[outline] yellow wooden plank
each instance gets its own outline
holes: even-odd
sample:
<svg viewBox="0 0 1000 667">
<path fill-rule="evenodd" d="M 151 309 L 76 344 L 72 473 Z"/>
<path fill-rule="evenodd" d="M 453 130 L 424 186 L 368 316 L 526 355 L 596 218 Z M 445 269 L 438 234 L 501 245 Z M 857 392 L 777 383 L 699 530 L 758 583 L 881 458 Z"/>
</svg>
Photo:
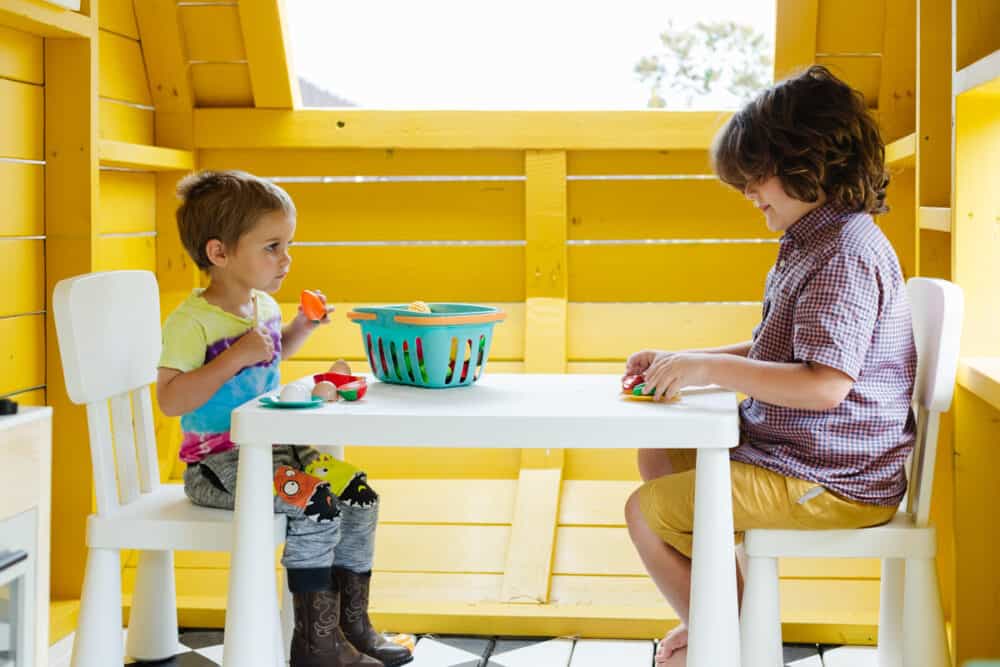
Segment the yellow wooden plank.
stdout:
<svg viewBox="0 0 1000 667">
<path fill-rule="evenodd" d="M 878 56 L 821 56 L 816 59 L 818 63 L 824 65 L 839 78 L 846 82 L 853 88 L 862 92 L 869 108 L 877 108 L 879 97 L 879 91 L 882 74 L 882 58 Z"/>
<path fill-rule="evenodd" d="M 406 479 L 370 479 L 380 497 L 379 518 L 380 525 L 397 523 L 460 524 L 511 524 L 514 520 L 515 497 L 518 493 L 519 482 L 505 479 L 436 479 L 428 480 Z"/>
<path fill-rule="evenodd" d="M 569 185 L 569 239 L 719 238 L 777 238 L 778 235 L 767 230 L 763 218 L 740 193 L 716 180 L 681 180 L 591 181 L 572 181 Z"/>
<path fill-rule="evenodd" d="M 193 96 L 177 6 L 175 0 L 144 0 L 135 4 L 136 19 L 142 43 L 152 98 L 157 109 L 162 112 L 189 112 L 193 104 Z M 161 144 L 180 147 L 174 144 Z"/>
<path fill-rule="evenodd" d="M 513 524 L 511 529 L 500 599 L 504 601 L 523 603 L 544 603 L 548 601 L 549 582 L 553 563 L 553 549 L 559 504 L 563 456 L 555 456 L 557 467 L 534 469 L 522 468 L 518 482 Z"/>
<path fill-rule="evenodd" d="M 957 381 L 959 385 L 996 409 L 1000 411 L 1000 357 L 963 357 L 960 361 L 957 377 Z"/>
<path fill-rule="evenodd" d="M 196 106 L 201 107 L 244 107 L 252 104 L 253 96 L 248 67 L 245 63 L 196 63 L 189 66 L 192 88 Z"/>
<path fill-rule="evenodd" d="M 883 46 L 883 36 L 887 22 L 884 1 L 872 2 L 868 0 L 820 0 L 818 7 L 818 24 L 816 38 L 816 50 L 820 53 L 880 53 Z"/>
<path fill-rule="evenodd" d="M 240 25 L 239 11 L 235 5 L 191 5 L 178 7 L 179 20 L 182 28 L 188 61 L 222 62 L 247 60 Z"/>
<path fill-rule="evenodd" d="M 952 280 L 951 259 L 952 234 L 948 233 L 928 230 L 920 230 L 920 262 L 919 267 L 920 275 L 948 280 Z"/>
<path fill-rule="evenodd" d="M 128 236 L 124 237 L 108 236 L 98 238 L 95 271 L 123 270 L 128 269 L 156 271 L 155 237 L 150 236 Z"/>
<path fill-rule="evenodd" d="M 202 109 L 195 112 L 195 143 L 200 148 L 313 148 L 474 149 L 531 149 L 546 150 L 621 149 L 661 150 L 708 149 L 718 129 L 731 117 L 727 112 L 673 112 L 651 113 L 644 111 L 597 112 L 499 111 L 417 111 L 303 110 L 293 112 L 270 110 Z"/>
<path fill-rule="evenodd" d="M 432 301 L 518 301 L 524 299 L 524 247 L 514 246 L 386 246 L 293 247 L 293 269 L 276 295 L 279 301 L 297 301 L 302 290 L 320 288 L 331 301 L 357 301 L 410 302 L 415 300 Z M 352 268 L 346 271 L 339 269 L 331 273 L 332 267 Z"/>
<path fill-rule="evenodd" d="M 102 171 L 100 175 L 99 219 L 97 229 L 98 233 L 120 233 L 151 232 L 156 230 L 155 207 L 155 175 L 146 173 L 115 171 Z"/>
<path fill-rule="evenodd" d="M 77 629 L 80 602 L 78 599 L 68 600 L 54 600 L 49 604 L 49 619 L 50 623 L 49 634 L 49 640 L 54 644 L 71 634 Z"/>
<path fill-rule="evenodd" d="M 44 213 L 44 165 L 0 162 L 0 201 L 4 201 L 8 211 L 0 219 L 0 236 L 36 236 L 45 234 Z"/>
<path fill-rule="evenodd" d="M 915 207 L 915 174 L 913 170 L 906 169 L 893 174 L 888 187 L 886 200 L 890 210 L 887 214 L 878 215 L 876 221 L 894 247 L 900 263 L 904 277 L 908 278 L 916 275 L 917 269 L 916 260 L 918 229 Z"/>
<path fill-rule="evenodd" d="M 569 359 L 574 360 L 623 360 L 633 352 L 650 347 L 669 350 L 695 349 L 721 346 L 750 339 L 753 327 L 761 320 L 761 306 L 757 304 L 729 303 L 571 303 L 569 307 Z M 625 327 L 609 323 L 629 323 Z"/>
<path fill-rule="evenodd" d="M 569 247 L 569 299 L 573 301 L 737 301 L 758 300 L 762 297 L 764 280 L 777 254 L 777 243 L 745 243 L 641 244 L 631 245 L 577 245 Z M 733 267 L 739 267 L 739 280 L 734 280 Z"/>
<path fill-rule="evenodd" d="M 523 240 L 525 236 L 525 184 L 520 182 L 471 181 L 465 182 L 281 183 L 296 204 L 298 219 L 295 241 L 451 240 Z"/>
<path fill-rule="evenodd" d="M 44 90 L 42 86 L 0 79 L 0 153 L 0 157 L 42 160 L 44 155 L 43 137 L 44 133 L 43 113 L 44 105 Z"/>
<path fill-rule="evenodd" d="M 567 154 L 567 174 L 572 175 L 661 175 L 665 174 L 684 175 L 708 175 L 712 173 L 708 150 L 628 150 L 606 151 L 572 151 Z"/>
<path fill-rule="evenodd" d="M 199 150 L 200 166 L 209 169 L 240 169 L 265 177 L 298 176 L 408 176 L 424 175 L 445 176 L 522 176 L 524 172 L 524 156 L 522 151 L 478 150 L 433 150 L 355 149 L 351 150 L 253 149 Z"/>
<path fill-rule="evenodd" d="M 99 35 L 100 75 L 99 91 L 101 96 L 149 106 L 152 102 L 143 59 L 143 52 L 138 41 L 102 30 Z"/>
<path fill-rule="evenodd" d="M 950 232 L 951 228 L 951 207 L 938 207 L 922 206 L 917 211 L 918 223 L 920 230 L 931 230 L 941 232 Z"/>
<path fill-rule="evenodd" d="M 148 145 L 154 143 L 154 110 L 109 99 L 101 99 L 100 104 L 100 139 Z"/>
<path fill-rule="evenodd" d="M 774 79 L 780 80 L 815 62 L 816 47 L 818 34 L 818 0 L 776 0 L 776 29 L 775 42 Z"/>
<path fill-rule="evenodd" d="M 44 84 L 43 53 L 43 39 L 35 35 L 4 27 L 0 24 L 0 77 L 27 83 Z"/>
<path fill-rule="evenodd" d="M 960 70 L 988 55 L 1000 49 L 1000 39 L 995 28 L 1000 22 L 1000 5 L 990 0 L 954 0 L 955 70 Z"/>
<path fill-rule="evenodd" d="M 102 165 L 140 169 L 151 171 L 189 171 L 193 169 L 194 161 L 193 153 L 189 151 L 154 146 L 150 146 L 103 139 L 100 143 L 100 156 Z"/>
<path fill-rule="evenodd" d="M 7 395 L 16 401 L 20 406 L 46 406 L 45 389 L 34 389 L 36 390 L 20 391 Z"/>
<path fill-rule="evenodd" d="M 885 164 L 891 168 L 911 168 L 915 166 L 916 162 L 916 134 L 910 133 L 886 145 L 885 150 Z"/>
<path fill-rule="evenodd" d="M 0 395 L 4 395 L 17 391 L 46 385 L 45 360 L 45 319 L 43 315 L 26 315 L 0 319 L 0 337 L 5 343 L 5 352 L 0 357 Z"/>
<path fill-rule="evenodd" d="M 510 526 L 442 525 L 413 525 L 392 524 L 379 526 L 374 563 L 375 569 L 391 571 L 434 572 L 498 573 L 504 570 L 504 557 L 510 540 L 511 530 Z"/>
<path fill-rule="evenodd" d="M 372 580 L 372 597 L 380 602 L 391 600 L 397 602 L 405 601 L 422 602 L 431 599 L 443 601 L 474 603 L 485 600 L 499 600 L 501 594 L 502 576 L 495 574 L 427 573 L 410 573 L 377 571 Z"/>
<path fill-rule="evenodd" d="M 297 77 L 292 64 L 288 15 L 285 0 L 239 0 L 239 14 L 254 93 L 254 105 L 258 108 L 270 108 L 289 109 L 301 106 L 301 96 Z"/>
<path fill-rule="evenodd" d="M 95 28 L 92 19 L 77 12 L 53 5 L 37 2 L 33 0 L 1 0 L 0 5 L 0 25 L 9 27 L 38 36 L 62 38 L 88 38 L 94 36 Z"/>
<path fill-rule="evenodd" d="M 345 315 L 358 306 L 386 305 L 369 303 L 329 303 L 336 309 L 332 316 L 333 324 L 317 328 L 293 359 L 363 359 L 367 356 L 359 325 L 348 321 Z M 489 356 L 489 360 L 518 360 L 524 357 L 525 304 L 521 303 L 483 303 L 502 309 L 507 317 L 503 322 L 495 326 Z M 297 314 L 298 301 L 281 304 L 283 320 L 287 322 Z"/>
<path fill-rule="evenodd" d="M 100 0 L 99 13 L 99 28 L 136 40 L 140 39 L 132 0 Z"/>
<path fill-rule="evenodd" d="M 885 0 L 885 18 L 884 45 L 881 50 L 882 54 L 881 78 L 878 103 L 880 128 L 883 140 L 889 141 L 912 133 L 916 126 L 916 3 L 912 0 Z M 870 5 L 880 5 L 883 3 L 866 3 Z"/>
<path fill-rule="evenodd" d="M 959 70 L 954 74 L 953 85 L 955 95 L 975 95 L 995 98 L 1000 96 L 1000 49 L 992 53 L 966 67 Z"/>
<path fill-rule="evenodd" d="M 951 165 L 952 131 L 951 104 L 942 104 L 941 100 L 950 100 L 952 95 L 952 21 L 951 2 L 918 2 L 918 28 L 917 135 L 919 139 L 917 153 L 917 203 L 923 206 L 951 206 Z"/>
<path fill-rule="evenodd" d="M 8 240 L 0 239 L 0 284 L 7 286 L 0 294 L 0 318 L 17 314 L 39 312 L 45 310 L 45 261 L 43 240 Z"/>
</svg>

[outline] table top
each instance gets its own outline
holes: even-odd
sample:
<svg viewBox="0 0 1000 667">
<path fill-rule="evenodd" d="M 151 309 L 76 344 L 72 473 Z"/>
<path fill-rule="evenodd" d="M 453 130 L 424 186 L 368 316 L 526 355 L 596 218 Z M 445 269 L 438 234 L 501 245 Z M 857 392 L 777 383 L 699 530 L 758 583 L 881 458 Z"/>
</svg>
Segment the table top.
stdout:
<svg viewBox="0 0 1000 667">
<path fill-rule="evenodd" d="M 543 374 L 487 374 L 470 387 L 431 389 L 384 383 L 371 378 L 367 395 L 361 401 L 328 403 L 319 408 L 302 410 L 265 408 L 255 399 L 234 410 L 231 436 L 235 443 L 265 445 L 276 443 L 326 445 L 475 447 L 492 448 L 728 448 L 738 445 L 738 401 L 735 393 L 717 388 L 695 388 L 684 390 L 676 403 L 633 401 L 621 397 L 619 375 Z M 296 381 L 311 386 L 311 377 Z"/>
</svg>

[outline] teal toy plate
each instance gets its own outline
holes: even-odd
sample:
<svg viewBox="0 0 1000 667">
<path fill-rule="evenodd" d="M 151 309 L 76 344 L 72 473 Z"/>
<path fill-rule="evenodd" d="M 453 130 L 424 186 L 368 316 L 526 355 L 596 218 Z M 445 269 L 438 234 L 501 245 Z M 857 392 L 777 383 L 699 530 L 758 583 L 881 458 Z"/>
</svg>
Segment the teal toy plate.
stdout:
<svg viewBox="0 0 1000 667">
<path fill-rule="evenodd" d="M 318 407 L 324 403 L 324 399 L 320 397 L 313 397 L 308 401 L 299 401 L 289 402 L 277 400 L 274 397 L 266 396 L 259 399 L 260 405 L 270 408 L 283 409 L 305 409 Z"/>
</svg>

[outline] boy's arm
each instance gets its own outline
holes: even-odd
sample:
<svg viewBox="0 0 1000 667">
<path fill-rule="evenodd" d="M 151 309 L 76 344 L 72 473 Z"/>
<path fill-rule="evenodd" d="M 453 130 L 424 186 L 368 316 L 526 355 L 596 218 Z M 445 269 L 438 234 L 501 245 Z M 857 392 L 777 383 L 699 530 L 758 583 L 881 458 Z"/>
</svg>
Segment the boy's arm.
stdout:
<svg viewBox="0 0 1000 667">
<path fill-rule="evenodd" d="M 745 358 L 748 354 L 753 342 L 750 340 L 726 346 L 712 348 L 693 350 L 688 350 L 686 352 L 712 354 L 725 354 L 734 355 Z"/>
<path fill-rule="evenodd" d="M 303 313 L 299 312 L 282 330 L 282 358 L 287 359 L 294 355 L 297 350 L 300 349 L 308 337 L 318 325 L 307 319 Z"/>
</svg>

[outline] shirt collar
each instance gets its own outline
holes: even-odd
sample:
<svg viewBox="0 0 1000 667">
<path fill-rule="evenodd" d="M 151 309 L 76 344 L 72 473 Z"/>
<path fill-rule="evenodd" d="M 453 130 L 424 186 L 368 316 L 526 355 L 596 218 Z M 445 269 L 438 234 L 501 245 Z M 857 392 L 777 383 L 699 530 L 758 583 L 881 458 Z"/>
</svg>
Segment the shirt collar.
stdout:
<svg viewBox="0 0 1000 667">
<path fill-rule="evenodd" d="M 784 235 L 799 244 L 804 244 L 814 237 L 826 226 L 831 223 L 842 219 L 845 212 L 835 204 L 829 202 L 809 212 L 786 229 Z"/>
</svg>

